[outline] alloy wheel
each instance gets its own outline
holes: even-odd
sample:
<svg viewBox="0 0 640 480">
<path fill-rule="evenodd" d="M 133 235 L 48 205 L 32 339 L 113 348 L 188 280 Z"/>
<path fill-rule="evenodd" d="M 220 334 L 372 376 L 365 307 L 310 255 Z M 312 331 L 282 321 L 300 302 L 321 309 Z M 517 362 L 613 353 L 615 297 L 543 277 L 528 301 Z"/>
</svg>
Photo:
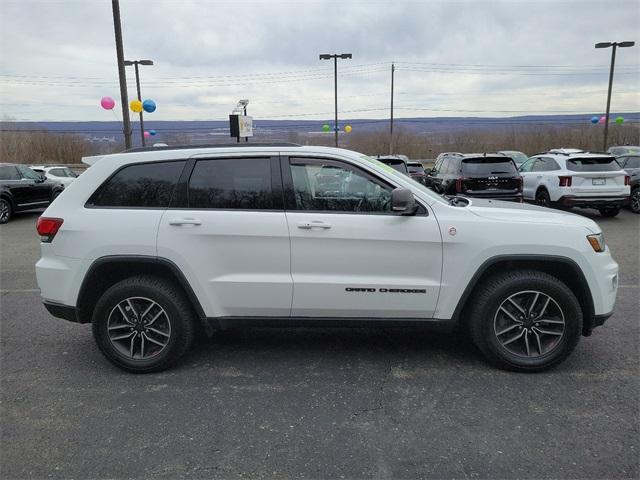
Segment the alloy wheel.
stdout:
<svg viewBox="0 0 640 480">
<path fill-rule="evenodd" d="M 631 198 L 631 208 L 633 212 L 639 213 L 640 211 L 640 188 L 638 188 L 632 193 Z"/>
<path fill-rule="evenodd" d="M 560 344 L 565 331 L 565 319 L 564 314 L 558 303 L 550 296 L 540 291 L 529 290 L 516 293 L 510 296 L 500 304 L 494 317 L 494 333 L 500 345 L 510 353 L 518 356 L 532 358 L 540 357 L 551 352 Z"/>
<path fill-rule="evenodd" d="M 145 360 L 159 355 L 168 344 L 171 336 L 171 322 L 165 310 L 156 302 L 150 299 L 142 297 L 130 297 L 118 303 L 111 311 L 107 322 L 108 336 L 111 344 L 118 353 L 130 359 L 139 360 Z"/>
<path fill-rule="evenodd" d="M 5 200 L 1 200 L 0 203 L 0 222 L 4 223 L 5 222 L 9 219 L 10 213 L 10 207 L 7 201 Z"/>
</svg>

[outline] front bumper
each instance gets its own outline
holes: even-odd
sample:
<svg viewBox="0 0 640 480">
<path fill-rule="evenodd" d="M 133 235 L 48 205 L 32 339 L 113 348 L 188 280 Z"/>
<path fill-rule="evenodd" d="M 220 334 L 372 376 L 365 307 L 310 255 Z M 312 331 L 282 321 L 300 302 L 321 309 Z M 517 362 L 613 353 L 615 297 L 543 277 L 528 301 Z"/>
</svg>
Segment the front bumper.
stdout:
<svg viewBox="0 0 640 480">
<path fill-rule="evenodd" d="M 83 323 L 80 319 L 77 308 L 70 306 L 48 301 L 43 301 L 44 306 L 51 315 L 55 317 L 70 321 L 76 323 Z"/>
<path fill-rule="evenodd" d="M 629 203 L 629 196 L 592 197 L 564 196 L 559 198 L 558 203 L 566 207 L 590 207 L 594 208 L 611 207 L 621 207 Z"/>
</svg>

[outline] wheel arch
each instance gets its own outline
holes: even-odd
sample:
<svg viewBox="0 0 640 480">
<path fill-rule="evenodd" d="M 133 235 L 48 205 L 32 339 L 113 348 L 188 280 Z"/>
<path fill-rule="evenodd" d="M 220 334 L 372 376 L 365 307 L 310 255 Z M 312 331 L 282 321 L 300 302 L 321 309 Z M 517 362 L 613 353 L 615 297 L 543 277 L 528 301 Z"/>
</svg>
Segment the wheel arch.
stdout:
<svg viewBox="0 0 640 480">
<path fill-rule="evenodd" d="M 474 292 L 482 282 L 482 280 L 501 271 L 517 269 L 531 269 L 544 272 L 557 278 L 569 287 L 577 298 L 583 310 L 583 328 L 582 335 L 589 336 L 596 325 L 594 302 L 588 283 L 579 265 L 573 260 L 567 257 L 548 255 L 502 255 L 487 259 L 477 270 L 467 285 L 455 308 L 452 319 L 460 323 L 464 318 L 464 312 Z"/>
<path fill-rule="evenodd" d="M 111 286 L 120 281 L 135 275 L 145 274 L 154 275 L 171 280 L 182 290 L 191 304 L 201 324 L 207 333 L 211 333 L 211 327 L 206 320 L 206 316 L 201 304 L 183 273 L 176 264 L 165 258 L 149 256 L 121 256 L 107 256 L 96 259 L 88 269 L 80 288 L 76 305 L 79 323 L 90 323 L 94 305 L 103 293 Z"/>
</svg>

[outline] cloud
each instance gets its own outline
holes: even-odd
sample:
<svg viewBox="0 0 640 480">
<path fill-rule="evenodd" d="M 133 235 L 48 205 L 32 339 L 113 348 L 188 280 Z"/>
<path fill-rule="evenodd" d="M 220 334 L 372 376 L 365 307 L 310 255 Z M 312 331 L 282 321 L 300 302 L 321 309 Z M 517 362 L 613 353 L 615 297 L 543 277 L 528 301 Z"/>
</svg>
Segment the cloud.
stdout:
<svg viewBox="0 0 640 480">
<path fill-rule="evenodd" d="M 400 116 L 511 116 L 516 114 L 572 111 L 599 114 L 604 108 L 610 51 L 593 49 L 595 42 L 614 40 L 637 40 L 640 9 L 636 1 L 348 1 L 247 1 L 221 2 L 201 0 L 144 2 L 120 0 L 126 58 L 151 58 L 156 65 L 141 68 L 143 96 L 153 98 L 159 105 L 154 120 L 224 119 L 239 98 L 250 98 L 250 113 L 259 118 L 329 118 L 333 109 L 333 62 L 318 61 L 318 53 L 351 52 L 354 60 L 339 60 L 339 96 L 342 115 L 363 118 L 384 118 L 388 115 L 390 62 L 396 60 L 396 105 Z M 0 60 L 0 108 L 3 114 L 26 120 L 113 120 L 113 114 L 99 109 L 99 98 L 108 94 L 120 102 L 110 1 L 64 1 L 4 0 L 0 9 L 2 56 Z M 615 111 L 640 111 L 639 46 L 619 51 L 612 106 Z M 135 94 L 133 71 L 128 71 L 129 97 Z"/>
</svg>

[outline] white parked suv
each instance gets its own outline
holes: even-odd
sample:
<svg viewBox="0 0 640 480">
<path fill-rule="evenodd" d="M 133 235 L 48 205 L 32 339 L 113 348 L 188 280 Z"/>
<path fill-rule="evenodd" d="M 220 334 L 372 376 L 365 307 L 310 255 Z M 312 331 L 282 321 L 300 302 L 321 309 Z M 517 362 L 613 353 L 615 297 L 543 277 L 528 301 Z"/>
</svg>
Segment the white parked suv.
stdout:
<svg viewBox="0 0 640 480">
<path fill-rule="evenodd" d="M 581 335 L 588 335 L 613 313 L 619 273 L 598 225 L 585 217 L 525 204 L 441 196 L 390 167 L 364 155 L 347 150 L 289 144 L 242 144 L 235 146 L 141 149 L 102 157 L 56 199 L 37 222 L 43 253 L 35 268 L 45 307 L 55 316 L 80 323 L 91 323 L 96 342 L 109 361 L 130 372 L 150 372 L 167 368 L 179 359 L 197 335 L 234 325 L 338 325 L 430 323 L 465 327 L 482 353 L 498 366 L 519 371 L 537 371 L 558 364 L 573 350 Z"/>
<path fill-rule="evenodd" d="M 32 166 L 31 169 L 43 175 L 48 179 L 59 183 L 66 187 L 72 183 L 78 176 L 74 171 L 67 167 L 61 166 Z"/>
<path fill-rule="evenodd" d="M 630 177 L 609 154 L 590 153 L 575 149 L 555 149 L 548 152 L 535 155 L 522 165 L 519 170 L 523 179 L 523 196 L 525 200 L 535 201 L 539 205 L 546 207 L 558 206 L 566 208 L 575 207 L 586 207 L 598 209 L 601 215 L 607 217 L 617 216 L 622 206 L 628 203 L 630 192 Z"/>
</svg>

